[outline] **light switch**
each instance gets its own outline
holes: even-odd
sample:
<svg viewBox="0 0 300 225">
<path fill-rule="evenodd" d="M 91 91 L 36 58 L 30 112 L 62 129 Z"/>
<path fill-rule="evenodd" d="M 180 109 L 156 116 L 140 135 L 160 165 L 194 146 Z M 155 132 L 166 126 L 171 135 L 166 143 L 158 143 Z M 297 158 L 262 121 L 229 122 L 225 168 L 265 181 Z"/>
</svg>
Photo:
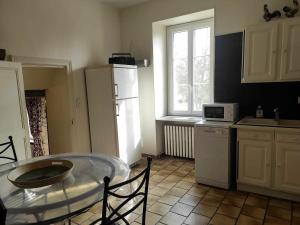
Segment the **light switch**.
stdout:
<svg viewBox="0 0 300 225">
<path fill-rule="evenodd" d="M 298 104 L 300 104 L 300 97 L 298 95 Z"/>
</svg>

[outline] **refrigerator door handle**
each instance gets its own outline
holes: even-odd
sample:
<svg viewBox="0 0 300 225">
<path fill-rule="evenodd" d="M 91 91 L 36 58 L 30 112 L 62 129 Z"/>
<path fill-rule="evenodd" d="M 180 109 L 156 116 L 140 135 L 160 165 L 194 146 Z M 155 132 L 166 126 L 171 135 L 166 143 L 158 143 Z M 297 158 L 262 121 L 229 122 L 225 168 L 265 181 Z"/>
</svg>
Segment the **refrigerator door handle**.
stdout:
<svg viewBox="0 0 300 225">
<path fill-rule="evenodd" d="M 119 104 L 116 103 L 116 116 L 119 116 Z"/>
<path fill-rule="evenodd" d="M 118 84 L 114 84 L 114 96 L 117 97 L 118 97 Z"/>
</svg>

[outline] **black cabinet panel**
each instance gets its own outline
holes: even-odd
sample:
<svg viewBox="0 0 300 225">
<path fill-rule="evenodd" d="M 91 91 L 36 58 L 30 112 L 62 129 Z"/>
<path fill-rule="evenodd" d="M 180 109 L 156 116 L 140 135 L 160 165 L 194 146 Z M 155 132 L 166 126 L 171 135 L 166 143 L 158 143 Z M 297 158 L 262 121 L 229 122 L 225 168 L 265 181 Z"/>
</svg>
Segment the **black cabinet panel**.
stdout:
<svg viewBox="0 0 300 225">
<path fill-rule="evenodd" d="M 297 104 L 297 100 L 300 95 L 300 82 L 272 83 L 246 84 L 241 84 L 243 36 L 243 32 L 218 36 L 217 35 L 215 42 L 215 102 L 238 102 L 240 105 L 240 112 L 241 116 L 250 115 L 255 115 L 255 110 L 258 105 L 262 105 L 266 117 L 274 117 L 273 109 L 279 106 L 281 118 L 292 119 L 300 119 L 300 105 Z"/>
</svg>

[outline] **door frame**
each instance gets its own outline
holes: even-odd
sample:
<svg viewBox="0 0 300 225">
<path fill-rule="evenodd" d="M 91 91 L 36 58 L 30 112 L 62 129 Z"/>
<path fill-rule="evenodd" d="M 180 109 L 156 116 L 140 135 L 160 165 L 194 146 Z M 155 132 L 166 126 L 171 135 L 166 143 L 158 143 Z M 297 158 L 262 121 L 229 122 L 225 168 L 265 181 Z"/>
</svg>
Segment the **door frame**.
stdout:
<svg viewBox="0 0 300 225">
<path fill-rule="evenodd" d="M 70 139 L 71 145 L 72 150 L 73 148 L 74 142 L 75 132 L 74 123 L 75 119 L 74 118 L 75 114 L 74 99 L 74 92 L 72 70 L 72 62 L 69 60 L 59 59 L 41 58 L 37 57 L 17 56 L 12 55 L 10 59 L 14 62 L 20 62 L 22 66 L 22 68 L 57 68 L 66 69 L 67 78 L 68 82 L 67 82 L 69 98 L 70 98 L 69 107 L 70 117 L 71 141 Z"/>
</svg>

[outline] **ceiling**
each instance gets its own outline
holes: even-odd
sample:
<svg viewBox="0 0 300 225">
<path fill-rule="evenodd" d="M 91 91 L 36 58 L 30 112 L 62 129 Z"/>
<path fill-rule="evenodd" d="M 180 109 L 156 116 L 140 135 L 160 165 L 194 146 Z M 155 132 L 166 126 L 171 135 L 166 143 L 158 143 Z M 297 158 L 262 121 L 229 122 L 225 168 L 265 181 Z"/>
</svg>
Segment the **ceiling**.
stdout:
<svg viewBox="0 0 300 225">
<path fill-rule="evenodd" d="M 134 5 L 149 1 L 151 0 L 100 0 L 100 1 L 111 5 L 115 7 L 122 8 L 128 7 Z"/>
</svg>

